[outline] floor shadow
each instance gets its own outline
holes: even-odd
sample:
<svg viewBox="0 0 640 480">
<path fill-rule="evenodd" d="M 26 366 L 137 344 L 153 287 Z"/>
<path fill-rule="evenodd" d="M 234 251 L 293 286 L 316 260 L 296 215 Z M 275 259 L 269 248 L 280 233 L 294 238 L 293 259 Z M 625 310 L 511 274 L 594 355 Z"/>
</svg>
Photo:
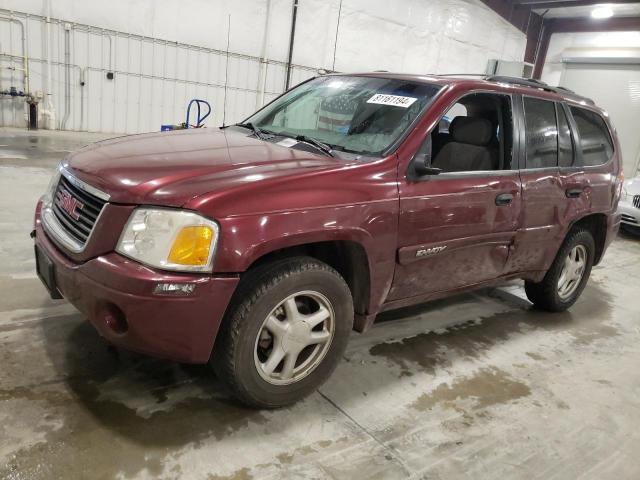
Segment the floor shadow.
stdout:
<svg viewBox="0 0 640 480">
<path fill-rule="evenodd" d="M 432 374 L 441 369 L 449 368 L 461 360 L 470 359 L 478 360 L 495 349 L 500 349 L 519 335 L 527 335 L 535 332 L 568 333 L 575 343 L 585 345 L 602 338 L 618 335 L 617 329 L 609 323 L 614 300 L 608 292 L 595 283 L 590 283 L 577 303 L 569 310 L 562 312 L 549 312 L 540 310 L 519 296 L 500 288 L 477 291 L 478 295 L 485 295 L 507 306 L 508 310 L 485 316 L 479 316 L 456 323 L 454 318 L 446 329 L 431 330 L 399 340 L 383 341 L 371 347 L 368 353 L 374 357 L 382 357 L 390 363 L 400 367 L 400 377 L 413 375 L 416 370 Z M 388 322 L 409 316 L 419 316 L 428 324 L 429 313 L 442 307 L 453 305 L 458 297 L 418 305 L 386 314 L 382 322 Z M 460 298 L 470 300 L 463 294 Z M 535 349 L 533 342 L 530 348 Z"/>
<path fill-rule="evenodd" d="M 169 361 L 152 358 L 109 346 L 97 333 L 93 327 L 79 315 L 50 319 L 42 324 L 49 357 L 78 403 L 91 414 L 92 419 L 107 428 L 137 443 L 152 447 L 180 446 L 214 435 L 218 440 L 251 422 L 265 422 L 261 412 L 244 408 L 233 401 L 226 390 L 207 365 L 184 365 Z"/>
<path fill-rule="evenodd" d="M 640 226 L 636 227 L 628 226 L 625 227 L 621 226 L 618 233 L 618 237 L 627 240 L 636 241 L 640 241 Z"/>
<path fill-rule="evenodd" d="M 76 401 L 90 414 L 91 422 L 147 447 L 163 447 L 178 446 L 212 437 L 220 439 L 251 423 L 265 424 L 269 421 L 263 412 L 243 408 L 235 402 L 207 366 L 187 366 L 168 361 L 155 359 L 107 346 L 91 325 L 78 314 L 43 321 L 44 337 L 48 355 Z M 587 317 L 593 329 L 605 321 L 610 311 L 608 294 L 597 285 L 590 284 L 582 298 L 571 312 L 553 313 L 541 312 L 528 307 L 521 298 L 501 290 L 484 290 L 484 294 L 509 305 L 509 311 L 465 322 L 438 333 L 430 332 L 394 341 L 389 338 L 376 345 L 364 347 L 359 355 L 381 357 L 401 367 L 401 376 L 410 375 L 417 369 L 432 373 L 439 368 L 448 366 L 458 358 L 475 357 L 508 341 L 512 335 L 534 330 L 578 332 L 586 327 L 582 319 Z M 477 298 L 459 296 L 387 313 L 382 318 L 383 324 L 433 312 L 451 305 L 457 301 L 478 302 Z M 366 363 L 357 367 L 358 375 L 378 376 L 378 367 Z M 372 388 L 394 388 L 383 382 L 372 382 Z M 73 428 L 88 428 L 80 423 Z M 353 391 L 354 398 L 362 393 Z M 75 422 L 87 421 L 79 417 Z M 392 335 L 398 337 L 397 328 Z"/>
</svg>

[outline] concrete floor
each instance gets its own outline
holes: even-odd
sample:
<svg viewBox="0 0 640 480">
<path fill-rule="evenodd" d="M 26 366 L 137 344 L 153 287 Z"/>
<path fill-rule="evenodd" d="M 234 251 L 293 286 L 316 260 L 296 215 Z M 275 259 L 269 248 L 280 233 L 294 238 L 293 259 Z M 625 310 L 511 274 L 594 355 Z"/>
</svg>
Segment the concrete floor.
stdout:
<svg viewBox="0 0 640 480">
<path fill-rule="evenodd" d="M 65 301 L 51 301 L 34 273 L 30 233 L 34 204 L 47 185 L 53 167 L 67 150 L 100 136 L 51 132 L 31 136 L 16 130 L 0 130 L 0 345 L 0 478 L 196 478 L 245 480 L 255 478 L 496 478 L 501 479 L 640 478 L 640 422 L 640 240 L 622 236 L 613 243 L 601 265 L 595 269 L 582 297 L 569 313 L 549 314 L 531 310 L 519 282 L 387 314 L 365 335 L 353 334 L 346 356 L 329 382 L 304 402 L 280 411 L 251 411 L 236 406 L 206 366 L 185 366 L 108 348 L 82 316 Z"/>
</svg>

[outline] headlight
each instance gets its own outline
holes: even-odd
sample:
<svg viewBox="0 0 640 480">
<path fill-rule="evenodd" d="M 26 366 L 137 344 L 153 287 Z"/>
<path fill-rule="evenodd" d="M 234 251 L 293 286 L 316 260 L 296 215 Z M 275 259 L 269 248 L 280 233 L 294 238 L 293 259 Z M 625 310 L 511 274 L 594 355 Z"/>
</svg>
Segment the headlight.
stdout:
<svg viewBox="0 0 640 480">
<path fill-rule="evenodd" d="M 116 252 L 147 265 L 167 270 L 209 272 L 212 268 L 212 260 L 218 237 L 219 228 L 216 222 L 189 211 L 155 208 L 137 208 L 132 214 L 125 227 L 116 248 Z"/>
<path fill-rule="evenodd" d="M 57 166 L 55 172 L 48 185 L 47 189 L 41 199 L 46 207 L 47 206 L 51 205 L 54 199 L 55 191 L 59 182 L 61 174 L 60 170 L 60 166 Z"/>
</svg>

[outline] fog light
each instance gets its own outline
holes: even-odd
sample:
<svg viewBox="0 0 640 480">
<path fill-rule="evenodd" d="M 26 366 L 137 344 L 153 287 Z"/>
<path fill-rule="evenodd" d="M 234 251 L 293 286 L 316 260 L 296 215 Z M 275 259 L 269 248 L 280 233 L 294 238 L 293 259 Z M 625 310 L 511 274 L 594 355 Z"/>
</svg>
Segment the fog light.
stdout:
<svg viewBox="0 0 640 480">
<path fill-rule="evenodd" d="M 195 284 L 191 283 L 160 283 L 156 285 L 154 290 L 154 294 L 177 295 L 190 295 L 195 289 Z"/>
<path fill-rule="evenodd" d="M 122 334 L 126 333 L 128 329 L 128 325 L 124 314 L 119 308 L 112 304 L 108 304 L 105 310 L 104 317 L 104 321 L 107 327 L 115 333 L 118 334 Z"/>
</svg>

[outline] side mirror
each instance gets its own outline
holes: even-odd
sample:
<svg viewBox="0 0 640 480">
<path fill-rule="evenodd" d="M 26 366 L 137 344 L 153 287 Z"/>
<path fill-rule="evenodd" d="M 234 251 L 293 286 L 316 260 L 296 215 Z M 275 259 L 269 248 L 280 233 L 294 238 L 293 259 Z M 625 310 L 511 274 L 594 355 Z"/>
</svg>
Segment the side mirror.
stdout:
<svg viewBox="0 0 640 480">
<path fill-rule="evenodd" d="M 417 154 L 412 161 L 413 165 L 413 169 L 417 177 L 427 176 L 428 175 L 437 175 L 441 173 L 442 169 L 435 167 L 431 166 L 431 154 Z"/>
</svg>

